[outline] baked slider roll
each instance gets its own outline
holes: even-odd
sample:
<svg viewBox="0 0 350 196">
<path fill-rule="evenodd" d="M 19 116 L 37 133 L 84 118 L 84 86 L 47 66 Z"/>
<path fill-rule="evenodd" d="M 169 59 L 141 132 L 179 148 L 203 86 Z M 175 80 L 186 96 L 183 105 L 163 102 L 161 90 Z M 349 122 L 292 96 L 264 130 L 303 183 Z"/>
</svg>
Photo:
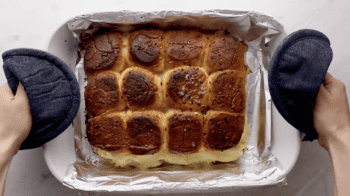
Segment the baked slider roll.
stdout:
<svg viewBox="0 0 350 196">
<path fill-rule="evenodd" d="M 160 77 L 157 75 L 155 75 L 148 71 L 137 67 L 133 68 L 130 68 L 124 71 L 122 75 L 122 79 L 121 82 L 122 84 L 123 98 L 127 104 L 128 109 L 133 111 L 146 110 L 164 110 L 164 106 L 163 106 L 160 81 Z"/>
<path fill-rule="evenodd" d="M 127 112 L 127 129 L 126 131 L 128 135 L 129 141 L 129 151 L 131 154 L 138 155 L 154 154 L 158 152 L 162 147 L 163 143 L 164 131 L 163 114 L 157 111 L 148 111 L 143 113 L 141 112 Z"/>
<path fill-rule="evenodd" d="M 223 151 L 235 147 L 240 141 L 244 130 L 245 120 L 245 116 L 242 114 L 234 114 L 225 112 L 209 111 L 206 115 L 204 121 L 204 145 L 207 149 L 214 150 L 218 150 Z"/>
<path fill-rule="evenodd" d="M 178 67 L 183 65 L 196 66 L 202 66 L 204 59 L 205 53 L 204 48 L 206 44 L 207 40 L 206 36 L 197 31 L 191 30 L 187 31 L 183 30 L 170 30 L 165 33 L 166 58 L 164 62 L 164 69 L 166 70 Z"/>
<path fill-rule="evenodd" d="M 163 82 L 165 94 L 165 100 L 169 108 L 185 110 L 205 111 L 207 109 L 208 101 L 207 79 L 208 77 L 205 71 L 201 68 L 180 67 L 176 69 L 171 70 L 165 73 L 163 78 Z"/>
<path fill-rule="evenodd" d="M 108 110 L 113 111 L 123 111 L 126 107 L 124 100 L 122 98 L 122 93 L 121 89 L 118 84 L 118 81 L 120 77 L 116 74 L 112 72 L 101 72 L 90 79 L 90 80 L 86 86 L 84 94 L 87 114 L 91 117 L 97 116 L 102 114 Z"/>
<path fill-rule="evenodd" d="M 230 70 L 246 71 L 248 68 L 245 62 L 245 53 L 248 49 L 248 46 L 244 42 L 240 42 L 237 38 L 227 35 L 214 35 L 209 38 L 209 51 L 207 56 L 206 61 L 203 67 L 207 70 L 208 74 L 210 74 L 217 71 Z"/>
<path fill-rule="evenodd" d="M 245 113 L 246 95 L 246 72 L 235 71 L 231 71 L 226 71 L 218 72 L 209 76 L 209 100 L 210 108 L 215 110 L 219 110 L 231 112 L 236 113 Z"/>
<path fill-rule="evenodd" d="M 162 73 L 164 68 L 163 59 L 164 61 L 164 48 L 162 44 L 163 38 L 163 31 L 152 29 L 148 30 L 141 30 L 135 31 L 130 33 L 128 37 L 127 51 L 126 54 L 126 60 L 127 64 L 125 68 L 137 66 L 146 69 L 155 73 Z"/>
<path fill-rule="evenodd" d="M 119 33 L 108 33 L 94 36 L 86 41 L 84 45 L 85 50 L 84 61 L 84 70 L 89 80 L 93 75 L 102 71 L 109 70 L 113 70 L 119 72 L 124 69 L 122 54 L 121 50 L 123 41 L 122 40 L 122 35 Z"/>
<path fill-rule="evenodd" d="M 202 146 L 203 136 L 203 114 L 196 112 L 183 112 L 172 110 L 166 114 L 167 138 L 167 148 L 170 153 L 185 154 L 198 152 Z"/>
<path fill-rule="evenodd" d="M 128 144 L 128 139 L 126 130 L 125 117 L 125 113 L 123 112 L 116 113 L 97 117 L 89 119 L 87 123 L 87 138 L 90 144 L 95 147 L 108 151 L 122 152 L 127 150 Z"/>
</svg>

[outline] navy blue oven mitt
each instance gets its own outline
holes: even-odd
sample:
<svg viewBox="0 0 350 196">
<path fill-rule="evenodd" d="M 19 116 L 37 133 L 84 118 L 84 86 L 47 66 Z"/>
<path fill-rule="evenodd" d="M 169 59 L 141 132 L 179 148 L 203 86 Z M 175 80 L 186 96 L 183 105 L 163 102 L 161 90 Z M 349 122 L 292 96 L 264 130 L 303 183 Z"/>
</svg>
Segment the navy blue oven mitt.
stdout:
<svg viewBox="0 0 350 196">
<path fill-rule="evenodd" d="M 28 98 L 33 119 L 32 129 L 29 135 L 20 147 L 21 150 L 39 147 L 61 134 L 73 121 L 78 111 L 80 103 L 80 91 L 78 82 L 73 72 L 67 64 L 55 56 L 43 51 L 31 49 L 16 49 L 4 52 L 2 56 L 4 62 L 3 69 L 9 85 L 15 96 L 19 82 L 23 85 Z"/>
<path fill-rule="evenodd" d="M 313 120 L 313 109 L 318 92 L 326 74 L 333 57 L 333 53 L 331 48 L 329 39 L 322 33 L 316 30 L 304 29 L 290 34 L 277 48 L 272 57 L 268 74 L 269 88 L 272 100 L 280 114 L 293 126 L 300 131 L 306 134 L 302 141 L 312 141 L 319 137 L 314 127 Z"/>
</svg>

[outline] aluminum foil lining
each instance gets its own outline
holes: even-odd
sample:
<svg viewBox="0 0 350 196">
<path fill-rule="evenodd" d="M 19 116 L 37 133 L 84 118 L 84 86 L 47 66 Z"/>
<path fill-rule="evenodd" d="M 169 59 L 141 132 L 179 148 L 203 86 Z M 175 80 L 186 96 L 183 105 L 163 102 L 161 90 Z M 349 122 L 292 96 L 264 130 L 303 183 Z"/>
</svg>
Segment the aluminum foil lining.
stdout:
<svg viewBox="0 0 350 196">
<path fill-rule="evenodd" d="M 129 171 L 115 168 L 93 152 L 92 147 L 86 139 L 84 88 L 87 84 L 82 57 L 73 71 L 77 78 L 82 92 L 80 108 L 74 122 L 77 161 L 71 164 L 64 179 L 63 184 L 71 188 L 87 191 L 141 193 L 145 194 L 160 193 L 178 193 L 190 192 L 197 193 L 211 191 L 228 191 L 236 188 L 266 186 L 281 186 L 286 185 L 286 176 L 285 171 L 279 161 L 269 150 L 271 143 L 271 98 L 268 89 L 267 70 L 270 60 L 270 53 L 269 42 L 283 30 L 282 25 L 273 18 L 264 14 L 255 12 L 228 10 L 206 10 L 189 12 L 175 11 L 164 11 L 146 12 L 124 11 L 86 14 L 72 18 L 67 23 L 68 28 L 78 40 L 82 33 L 89 34 L 101 27 L 112 26 L 123 32 L 127 32 L 143 25 L 151 23 L 164 28 L 174 25 L 179 26 L 190 26 L 210 30 L 225 30 L 239 39 L 247 43 L 248 49 L 246 56 L 246 62 L 252 72 L 247 77 L 248 96 L 247 109 L 248 124 L 250 128 L 250 134 L 247 142 L 248 148 L 237 161 L 216 165 L 206 170 L 199 170 L 192 168 L 169 166 L 162 169 L 157 169 L 146 171 Z"/>
</svg>

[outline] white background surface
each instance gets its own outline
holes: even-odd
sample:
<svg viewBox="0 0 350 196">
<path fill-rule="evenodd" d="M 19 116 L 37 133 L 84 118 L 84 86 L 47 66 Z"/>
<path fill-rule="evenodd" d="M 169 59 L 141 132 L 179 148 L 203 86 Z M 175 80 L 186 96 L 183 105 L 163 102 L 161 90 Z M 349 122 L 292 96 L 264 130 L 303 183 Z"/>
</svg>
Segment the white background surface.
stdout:
<svg viewBox="0 0 350 196">
<path fill-rule="evenodd" d="M 319 30 L 329 37 L 334 55 L 329 71 L 332 75 L 345 83 L 347 88 L 350 89 L 349 64 L 350 56 L 349 46 L 350 42 L 349 36 L 350 32 L 350 2 L 346 0 L 311 0 L 307 1 L 301 0 L 290 1 L 274 0 L 266 1 L 251 0 L 231 1 L 227 0 L 203 1 L 193 1 L 187 0 L 177 1 L 173 0 L 145 1 L 85 1 L 80 3 L 70 0 L 55 1 L 33 0 L 29 1 L 0 1 L 0 22 L 1 26 L 0 37 L 0 54 L 7 50 L 26 47 L 47 50 L 52 34 L 68 19 L 77 15 L 93 12 L 124 10 L 183 10 L 187 11 L 209 9 L 226 9 L 258 11 L 272 16 L 281 21 L 286 31 L 275 42 L 280 42 L 283 37 L 299 29 L 307 28 Z M 246 190 L 235 193 L 237 195 L 332 195 L 332 168 L 328 154 L 316 142 L 303 142 L 301 146 L 300 155 L 296 165 L 287 177 L 288 187 L 277 187 L 252 190 Z M 8 173 L 5 191 L 5 196 L 12 195 L 79 195 L 78 191 L 72 190 L 64 186 L 54 178 L 47 167 L 43 157 L 43 148 L 33 149 L 34 150 L 21 151 L 14 157 Z M 1 67 L 0 72 L 0 85 L 6 84 L 6 80 Z M 223 193 L 219 194 L 209 193 L 204 195 L 233 195 Z M 350 90 L 346 93 L 350 97 Z M 53 51 L 49 51 L 56 55 Z M 2 66 L 2 58 L 0 63 Z"/>
</svg>

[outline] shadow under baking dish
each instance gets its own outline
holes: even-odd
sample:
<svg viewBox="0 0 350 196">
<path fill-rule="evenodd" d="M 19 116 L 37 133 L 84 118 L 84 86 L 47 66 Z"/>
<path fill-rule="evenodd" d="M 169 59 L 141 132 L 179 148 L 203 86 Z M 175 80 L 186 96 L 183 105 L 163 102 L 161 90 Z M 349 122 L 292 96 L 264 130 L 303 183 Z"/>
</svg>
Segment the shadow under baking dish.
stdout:
<svg viewBox="0 0 350 196">
<path fill-rule="evenodd" d="M 287 174 L 291 171 L 295 164 L 299 155 L 300 147 L 300 141 L 299 132 L 286 121 L 284 119 L 277 110 L 273 104 L 272 107 L 272 140 L 270 150 L 282 164 Z M 48 167 L 54 176 L 61 182 L 66 174 L 68 167 L 71 163 L 76 161 L 74 138 L 74 131 L 72 126 L 69 126 L 66 131 L 65 131 L 57 137 L 44 145 L 44 156 Z M 54 32 L 47 48 L 47 52 L 55 55 L 64 61 L 71 67 L 75 67 L 77 59 L 78 42 L 69 30 L 65 22 Z"/>
</svg>

